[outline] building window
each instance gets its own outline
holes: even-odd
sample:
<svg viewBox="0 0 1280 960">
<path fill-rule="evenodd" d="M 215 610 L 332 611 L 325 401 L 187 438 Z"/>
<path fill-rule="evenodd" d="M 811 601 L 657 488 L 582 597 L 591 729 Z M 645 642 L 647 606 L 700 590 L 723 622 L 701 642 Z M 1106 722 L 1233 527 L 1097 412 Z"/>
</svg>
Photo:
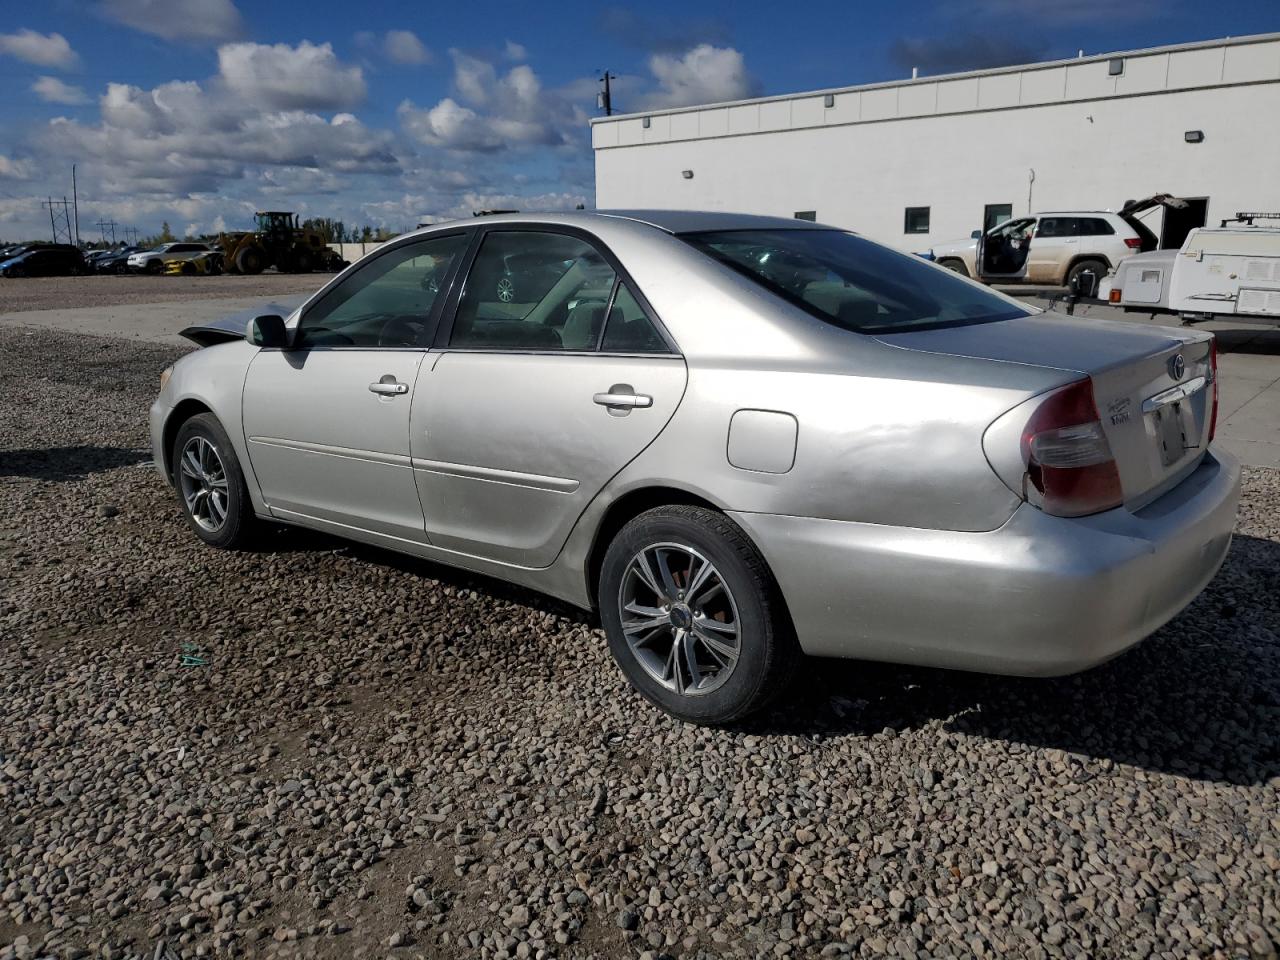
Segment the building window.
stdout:
<svg viewBox="0 0 1280 960">
<path fill-rule="evenodd" d="M 816 222 L 816 211 L 810 210 L 808 211 L 798 211 L 794 213 L 794 219 L 815 222 Z"/>
<path fill-rule="evenodd" d="M 1124 58 L 1113 58 L 1109 60 L 1109 76 L 1118 76 L 1123 74 L 1124 70 Z"/>
<path fill-rule="evenodd" d="M 645 129 L 649 129 L 651 126 L 651 118 L 647 116 L 642 119 L 642 127 Z"/>
<path fill-rule="evenodd" d="M 911 234 L 927 234 L 930 230 L 930 207 L 909 207 L 905 208 L 904 227 L 904 233 Z"/>
<path fill-rule="evenodd" d="M 834 107 L 835 103 L 835 98 L 834 94 L 826 94 L 824 97 L 824 108 L 830 108 Z"/>
<path fill-rule="evenodd" d="M 995 227 L 1011 219 L 1012 213 L 1012 204 L 988 204 L 984 206 L 983 223 L 983 233 L 988 232 Z"/>
</svg>

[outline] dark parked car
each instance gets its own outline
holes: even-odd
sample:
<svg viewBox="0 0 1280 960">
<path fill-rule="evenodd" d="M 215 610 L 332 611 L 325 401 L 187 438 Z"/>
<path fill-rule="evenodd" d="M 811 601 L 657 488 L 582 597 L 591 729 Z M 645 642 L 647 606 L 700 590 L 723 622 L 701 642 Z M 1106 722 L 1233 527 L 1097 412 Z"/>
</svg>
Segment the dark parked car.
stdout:
<svg viewBox="0 0 1280 960">
<path fill-rule="evenodd" d="M 130 255 L 141 249 L 133 245 L 116 251 L 112 251 L 94 260 L 91 265 L 94 272 L 101 274 L 126 274 L 131 272 L 127 262 Z"/>
<path fill-rule="evenodd" d="M 86 272 L 86 265 L 83 257 L 77 247 L 66 245 L 48 245 L 32 248 L 0 263 L 0 275 L 9 278 L 24 277 L 80 275 Z"/>
</svg>

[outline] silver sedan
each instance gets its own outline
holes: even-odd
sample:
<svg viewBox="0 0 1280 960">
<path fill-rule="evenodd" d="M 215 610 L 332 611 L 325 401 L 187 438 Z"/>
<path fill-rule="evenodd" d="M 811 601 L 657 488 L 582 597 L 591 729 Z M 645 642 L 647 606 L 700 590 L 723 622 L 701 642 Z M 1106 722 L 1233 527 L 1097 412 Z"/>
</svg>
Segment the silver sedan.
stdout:
<svg viewBox="0 0 1280 960">
<path fill-rule="evenodd" d="M 156 464 L 176 489 L 192 531 L 211 546 L 241 547 L 265 521 L 308 527 L 523 584 L 599 613 L 619 668 L 644 697 L 676 716 L 701 723 L 730 723 L 783 690 L 801 654 L 871 659 L 1022 675 L 1056 675 L 1085 669 L 1135 644 L 1183 609 L 1214 576 L 1229 546 L 1239 492 L 1239 465 L 1212 444 L 1217 410 L 1216 352 L 1210 335 L 1046 314 L 931 264 L 838 229 L 774 218 L 664 211 L 499 216 L 434 226 L 379 247 L 289 314 L 259 316 L 226 342 L 187 355 L 166 371 L 150 417 Z"/>
</svg>

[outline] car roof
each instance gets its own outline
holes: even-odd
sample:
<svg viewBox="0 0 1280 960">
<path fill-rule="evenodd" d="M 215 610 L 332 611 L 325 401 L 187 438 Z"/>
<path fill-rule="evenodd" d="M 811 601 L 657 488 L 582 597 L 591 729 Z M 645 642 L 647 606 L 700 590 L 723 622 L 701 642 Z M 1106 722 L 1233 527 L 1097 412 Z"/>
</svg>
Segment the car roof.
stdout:
<svg viewBox="0 0 1280 960">
<path fill-rule="evenodd" d="M 840 228 L 798 219 L 741 213 L 715 211 L 619 209 L 613 210 L 512 213 L 498 214 L 434 224 L 415 232 L 428 232 L 447 226 L 475 223 L 552 223 L 589 229 L 603 220 L 628 220 L 645 224 L 673 234 L 712 231 L 763 229 L 839 230 Z"/>
<path fill-rule="evenodd" d="M 1083 215 L 1096 216 L 1120 216 L 1114 211 L 1084 210 L 1073 210 L 1069 211 L 1045 211 L 1034 214 L 1032 216 L 1042 217 L 1047 216 L 1079 216 Z"/>
</svg>

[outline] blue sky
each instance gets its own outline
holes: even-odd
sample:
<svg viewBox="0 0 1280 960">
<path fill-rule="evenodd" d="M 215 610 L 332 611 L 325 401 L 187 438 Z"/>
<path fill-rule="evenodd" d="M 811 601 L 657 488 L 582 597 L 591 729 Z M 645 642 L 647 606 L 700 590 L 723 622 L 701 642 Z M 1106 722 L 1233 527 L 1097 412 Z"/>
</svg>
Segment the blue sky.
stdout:
<svg viewBox="0 0 1280 960">
<path fill-rule="evenodd" d="M 982 0 L 942 2 L 672 2 L 375 3 L 206 0 L 46 0 L 12 5 L 0 34 L 0 238 L 43 237 L 49 230 L 39 199 L 70 192 L 70 165 L 79 163 L 82 236 L 98 233 L 85 225 L 105 216 L 153 233 L 164 219 L 182 233 L 245 225 L 255 208 L 284 208 L 400 230 L 426 217 L 463 215 L 488 206 L 548 209 L 592 204 L 593 172 L 586 121 L 595 111 L 596 74 L 606 67 L 619 76 L 614 106 L 625 111 L 874 81 L 990 66 L 1280 30 L 1278 0 L 1059 0 Z"/>
</svg>

